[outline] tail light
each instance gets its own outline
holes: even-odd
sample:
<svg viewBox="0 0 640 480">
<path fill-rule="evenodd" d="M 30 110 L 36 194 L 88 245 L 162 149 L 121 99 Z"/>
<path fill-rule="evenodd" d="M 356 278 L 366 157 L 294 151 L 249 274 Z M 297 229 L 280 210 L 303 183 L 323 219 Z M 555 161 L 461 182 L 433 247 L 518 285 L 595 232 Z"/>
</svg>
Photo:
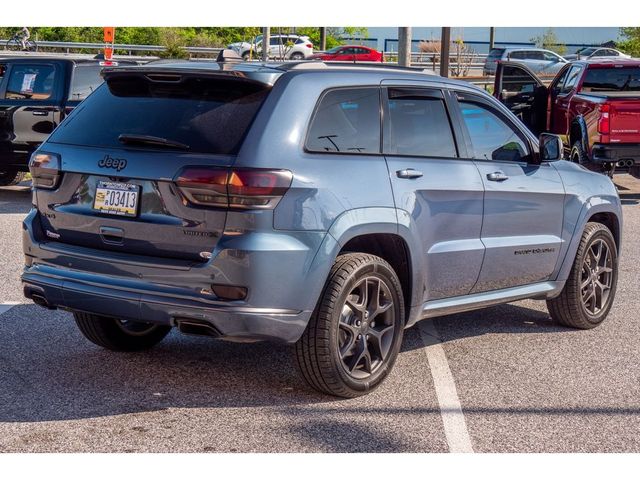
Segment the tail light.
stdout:
<svg viewBox="0 0 640 480">
<path fill-rule="evenodd" d="M 57 187 L 61 176 L 61 170 L 60 172 L 61 162 L 60 157 L 56 154 L 36 151 L 31 157 L 29 164 L 29 168 L 32 178 L 32 185 L 34 188 L 53 189 Z"/>
<path fill-rule="evenodd" d="M 313 44 L 309 43 L 305 45 L 307 46 L 305 47 L 309 48 L 313 48 Z"/>
<path fill-rule="evenodd" d="M 601 134 L 610 134 L 610 105 L 605 103 L 605 104 L 600 105 L 599 109 L 600 115 L 598 122 L 598 132 Z"/>
<path fill-rule="evenodd" d="M 187 201 L 195 205 L 214 207 L 249 209 L 274 209 L 291 184 L 293 176 L 289 170 L 237 169 L 224 169 L 200 167 L 187 167 L 181 171 L 175 179 L 175 182 Z"/>
</svg>

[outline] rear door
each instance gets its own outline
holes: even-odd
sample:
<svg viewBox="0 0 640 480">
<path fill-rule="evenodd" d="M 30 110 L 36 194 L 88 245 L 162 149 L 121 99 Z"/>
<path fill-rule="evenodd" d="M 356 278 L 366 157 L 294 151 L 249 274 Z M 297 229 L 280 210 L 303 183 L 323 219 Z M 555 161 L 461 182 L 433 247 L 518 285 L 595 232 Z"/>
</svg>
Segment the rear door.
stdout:
<svg viewBox="0 0 640 480">
<path fill-rule="evenodd" d="M 225 176 L 244 137 L 269 90 L 265 85 L 221 75 L 112 73 L 108 80 L 74 110 L 41 149 L 59 156 L 63 172 L 59 187 L 53 190 L 37 189 L 37 203 L 43 232 L 48 240 L 92 248 L 143 255 L 205 261 L 202 252 L 211 252 L 224 229 L 227 208 L 215 200 L 226 197 L 226 192 L 198 191 L 197 175 L 210 178 L 212 168 L 220 167 L 219 173 Z M 195 184 L 187 193 L 176 182 L 188 169 Z M 174 143 L 160 143 L 161 138 Z"/>
<path fill-rule="evenodd" d="M 46 61 L 38 62 L 7 62 L 8 67 L 0 89 L 0 150 L 10 155 L 15 155 L 26 158 L 39 144 L 43 142 L 58 124 L 62 114 L 61 109 L 65 70 L 60 64 Z"/>
<path fill-rule="evenodd" d="M 534 165 L 530 162 L 533 150 L 529 137 L 491 101 L 478 95 L 459 92 L 456 96 L 470 151 L 484 184 L 484 212 L 481 233 L 482 243 L 486 249 L 481 272 L 473 292 L 489 291 L 547 281 L 554 270 L 560 252 L 565 192 L 559 174 L 551 164 Z"/>
<path fill-rule="evenodd" d="M 476 166 L 468 157 L 464 144 L 456 143 L 456 133 L 460 135 L 458 118 L 451 116 L 447 91 L 437 88 L 402 85 L 395 81 L 383 82 L 384 152 L 390 173 L 396 207 L 405 212 L 410 219 L 414 237 L 420 242 L 425 290 L 422 302 L 468 294 L 476 282 L 481 267 L 484 250 L 481 240 L 483 184 Z"/>
<path fill-rule="evenodd" d="M 546 126 L 546 114 L 548 90 L 536 74 L 524 65 L 514 62 L 499 62 L 496 73 L 494 88 L 494 95 L 526 125 L 536 134 L 543 132 Z"/>
</svg>

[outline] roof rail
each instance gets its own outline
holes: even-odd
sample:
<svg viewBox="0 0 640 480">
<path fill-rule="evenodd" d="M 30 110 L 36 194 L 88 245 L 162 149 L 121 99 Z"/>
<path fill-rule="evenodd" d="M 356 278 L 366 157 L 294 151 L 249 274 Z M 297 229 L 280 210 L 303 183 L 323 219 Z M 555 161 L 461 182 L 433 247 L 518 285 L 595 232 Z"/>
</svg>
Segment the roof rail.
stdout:
<svg viewBox="0 0 640 480">
<path fill-rule="evenodd" d="M 407 71 L 426 74 L 437 75 L 433 70 L 421 67 L 401 66 L 394 64 L 389 64 L 378 62 L 360 62 L 320 61 L 315 60 L 311 61 L 290 62 L 281 64 L 276 68 L 287 70 L 297 70 L 337 68 L 362 68 L 389 69 Z"/>
</svg>

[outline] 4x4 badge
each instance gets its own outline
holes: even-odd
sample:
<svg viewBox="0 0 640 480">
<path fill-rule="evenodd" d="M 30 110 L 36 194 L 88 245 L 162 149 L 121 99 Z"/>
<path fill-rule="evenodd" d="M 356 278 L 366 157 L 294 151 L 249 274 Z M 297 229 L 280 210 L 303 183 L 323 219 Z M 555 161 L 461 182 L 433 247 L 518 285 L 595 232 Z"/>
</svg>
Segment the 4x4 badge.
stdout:
<svg viewBox="0 0 640 480">
<path fill-rule="evenodd" d="M 99 168 L 115 168 L 118 172 L 123 169 L 127 167 L 127 160 L 120 158 L 114 158 L 107 154 L 98 163 Z"/>
</svg>

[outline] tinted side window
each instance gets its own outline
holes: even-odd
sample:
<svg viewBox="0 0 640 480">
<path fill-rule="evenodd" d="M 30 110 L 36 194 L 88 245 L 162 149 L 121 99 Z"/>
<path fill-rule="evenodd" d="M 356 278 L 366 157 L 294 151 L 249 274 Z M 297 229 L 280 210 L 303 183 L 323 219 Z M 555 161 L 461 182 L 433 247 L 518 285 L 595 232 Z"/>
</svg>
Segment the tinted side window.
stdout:
<svg viewBox="0 0 640 480">
<path fill-rule="evenodd" d="M 371 153 L 380 153 L 380 121 L 379 88 L 368 88 L 338 89 L 327 92 L 320 100 L 311 123 L 306 143 L 306 148 L 311 151 L 322 152 Z"/>
<path fill-rule="evenodd" d="M 9 78 L 5 98 L 12 99 L 46 100 L 52 96 L 53 92 L 55 76 L 55 68 L 51 65 L 14 65 Z"/>
<path fill-rule="evenodd" d="M 560 91 L 567 77 L 568 71 L 569 73 L 570 68 L 566 68 L 559 78 L 558 78 L 557 82 L 554 83 L 552 87 L 552 93 L 557 95 Z"/>
<path fill-rule="evenodd" d="M 481 103 L 462 99 L 459 103 L 465 124 L 470 135 L 474 153 L 473 158 L 491 160 L 516 161 L 525 161 L 529 153 L 525 142 L 511 125 L 507 123 L 497 111 Z"/>
<path fill-rule="evenodd" d="M 534 78 L 529 75 L 525 70 L 516 66 L 506 65 L 503 69 L 502 91 L 509 93 L 532 93 L 536 90 L 537 84 Z"/>
<path fill-rule="evenodd" d="M 509 54 L 509 58 L 512 59 L 523 59 L 527 58 L 526 53 L 527 52 L 521 51 L 514 51 Z"/>
<path fill-rule="evenodd" d="M 100 75 L 101 69 L 99 65 L 79 65 L 74 69 L 69 96 L 69 100 L 83 100 L 99 86 L 104 81 Z"/>
<path fill-rule="evenodd" d="M 457 157 L 456 147 L 450 123 L 443 99 L 424 96 L 401 96 L 394 98 L 395 92 L 403 92 L 399 90 L 389 90 L 388 112 L 388 124 L 385 128 L 384 152 L 388 154 L 428 156 L 433 157 Z"/>
</svg>

